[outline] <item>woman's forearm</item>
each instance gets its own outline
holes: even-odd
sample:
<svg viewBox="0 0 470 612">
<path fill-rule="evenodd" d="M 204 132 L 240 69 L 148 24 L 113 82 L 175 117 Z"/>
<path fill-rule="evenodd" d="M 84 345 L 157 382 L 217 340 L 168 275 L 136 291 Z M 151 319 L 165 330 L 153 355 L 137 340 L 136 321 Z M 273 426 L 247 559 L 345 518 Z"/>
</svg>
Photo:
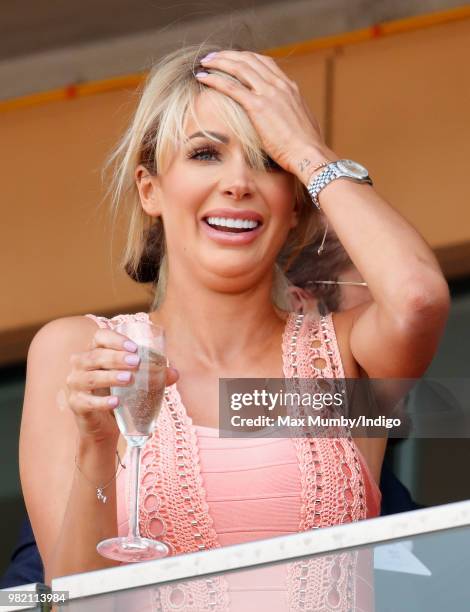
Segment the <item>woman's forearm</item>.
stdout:
<svg viewBox="0 0 470 612">
<path fill-rule="evenodd" d="M 116 487 L 115 479 L 103 492 L 107 496 L 106 503 L 98 500 L 95 487 L 76 469 L 73 475 L 68 503 L 62 520 L 61 531 L 51 559 L 45 562 L 45 583 L 50 584 L 51 579 L 66 575 L 116 566 L 121 563 L 101 557 L 96 550 L 97 543 L 106 538 L 117 536 Z M 116 471 L 116 452 L 112 445 L 101 447 L 95 444 L 91 445 L 79 443 L 77 451 L 77 462 L 81 470 L 92 483 L 105 485 L 111 480 Z"/>
<path fill-rule="evenodd" d="M 345 248 L 352 261 L 368 284 L 371 295 L 381 309 L 400 315 L 414 306 L 418 309 L 422 306 L 437 304 L 448 301 L 448 290 L 446 282 L 436 258 L 428 244 L 413 226 L 400 215 L 371 185 L 357 183 L 348 179 L 337 179 L 330 182 L 319 194 L 319 203 L 330 225 Z M 299 177 L 306 186 L 317 163 L 326 159 L 333 161 L 340 158 L 328 148 L 312 148 L 299 158 Z"/>
</svg>

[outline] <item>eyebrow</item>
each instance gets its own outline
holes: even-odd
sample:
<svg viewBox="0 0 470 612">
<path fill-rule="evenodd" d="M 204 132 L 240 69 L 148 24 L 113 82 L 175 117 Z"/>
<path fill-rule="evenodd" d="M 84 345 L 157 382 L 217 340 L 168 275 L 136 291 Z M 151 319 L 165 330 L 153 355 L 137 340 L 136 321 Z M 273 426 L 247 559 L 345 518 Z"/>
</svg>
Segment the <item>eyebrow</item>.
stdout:
<svg viewBox="0 0 470 612">
<path fill-rule="evenodd" d="M 223 143 L 226 144 L 230 141 L 229 137 L 223 134 L 217 132 L 207 131 L 208 134 L 213 137 L 219 140 Z M 199 131 L 194 133 L 188 138 L 190 139 L 198 137 L 206 137 L 206 136 L 203 132 Z"/>
</svg>

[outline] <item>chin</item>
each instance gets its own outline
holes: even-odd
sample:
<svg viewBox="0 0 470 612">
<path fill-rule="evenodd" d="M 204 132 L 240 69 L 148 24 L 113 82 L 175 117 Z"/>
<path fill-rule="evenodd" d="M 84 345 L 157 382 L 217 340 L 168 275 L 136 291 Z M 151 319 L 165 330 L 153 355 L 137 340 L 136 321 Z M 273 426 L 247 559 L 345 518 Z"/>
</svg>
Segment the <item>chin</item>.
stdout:
<svg viewBox="0 0 470 612">
<path fill-rule="evenodd" d="M 268 269 L 257 267 L 253 263 L 247 264 L 232 261 L 229 263 L 218 262 L 204 268 L 203 276 L 201 279 L 204 284 L 216 291 L 227 293 L 236 293 L 244 291 L 254 287 L 262 282 L 262 279 L 266 278 L 269 272 L 269 267 Z"/>
<path fill-rule="evenodd" d="M 231 278 L 263 275 L 262 270 L 269 269 L 269 264 L 267 265 L 264 257 L 257 256 L 252 253 L 241 253 L 231 249 L 231 251 L 208 253 L 200 259 L 200 269 L 211 276 L 225 278 Z M 257 275 L 255 271 L 259 271 Z"/>
</svg>

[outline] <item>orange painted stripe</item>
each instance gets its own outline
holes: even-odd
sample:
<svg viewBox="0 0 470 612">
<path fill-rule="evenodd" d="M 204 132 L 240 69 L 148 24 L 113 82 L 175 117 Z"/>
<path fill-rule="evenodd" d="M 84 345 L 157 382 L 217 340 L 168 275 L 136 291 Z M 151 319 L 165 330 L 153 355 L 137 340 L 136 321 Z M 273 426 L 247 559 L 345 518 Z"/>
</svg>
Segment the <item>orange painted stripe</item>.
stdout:
<svg viewBox="0 0 470 612">
<path fill-rule="evenodd" d="M 326 37 L 311 40 L 275 48 L 269 49 L 266 53 L 274 57 L 280 57 L 302 55 L 311 53 L 316 51 L 336 48 L 366 41 L 372 38 L 371 32 L 373 28 L 367 28 L 348 33 L 343 33 Z"/>
<path fill-rule="evenodd" d="M 461 7 L 403 19 L 380 23 L 364 29 L 301 42 L 265 50 L 266 54 L 275 57 L 280 57 L 302 55 L 321 50 L 331 49 L 359 43 L 383 37 L 427 28 L 470 18 L 470 4 Z M 146 76 L 146 72 L 119 77 L 68 85 L 64 87 L 45 92 L 41 92 L 7 100 L 0 101 L 0 112 L 35 106 L 47 103 L 72 99 L 111 91 L 137 87 Z"/>
<path fill-rule="evenodd" d="M 275 48 L 268 50 L 268 54 L 279 57 L 301 55 L 324 49 L 329 49 L 358 43 L 374 39 L 378 37 L 383 37 L 400 33 L 423 29 L 456 21 L 470 19 L 470 4 L 461 7 L 388 22 L 379 23 L 364 29 L 316 39 Z"/>
<path fill-rule="evenodd" d="M 0 101 L 0 112 L 40 105 L 45 103 L 61 101 L 117 90 L 129 88 L 134 89 L 142 82 L 147 74 L 135 74 L 114 78 L 77 84 L 71 84 L 65 87 L 11 99 L 11 100 Z"/>
</svg>

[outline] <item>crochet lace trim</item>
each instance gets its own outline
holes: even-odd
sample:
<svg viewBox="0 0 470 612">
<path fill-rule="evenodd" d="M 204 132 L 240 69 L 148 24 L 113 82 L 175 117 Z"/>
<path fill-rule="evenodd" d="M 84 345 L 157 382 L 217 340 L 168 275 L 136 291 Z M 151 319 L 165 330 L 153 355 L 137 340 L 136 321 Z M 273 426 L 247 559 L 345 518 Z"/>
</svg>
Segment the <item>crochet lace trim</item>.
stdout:
<svg viewBox="0 0 470 612">
<path fill-rule="evenodd" d="M 143 536 L 162 539 L 169 547 L 172 555 L 220 547 L 210 514 L 200 470 L 199 453 L 196 431 L 187 413 L 175 384 L 167 388 L 158 423 L 141 456 L 140 498 L 140 528 Z M 362 471 L 355 443 L 350 437 L 318 438 L 297 437 L 292 439 L 296 449 L 301 477 L 301 515 L 299 531 L 305 531 L 366 518 L 365 489 Z M 286 564 L 286 582 L 291 610 L 355 610 L 357 552 L 348 552 Z M 285 379 L 318 379 L 318 385 L 329 385 L 344 374 L 331 314 L 313 320 L 290 312 L 281 341 Z M 179 583 L 177 587 L 162 586 L 155 590 L 154 610 L 184 610 L 189 612 L 220 611 L 229 609 L 230 601 L 227 581 L 222 575 Z M 119 315 L 110 319 L 88 315 L 102 327 L 113 327 L 130 317 L 143 321 L 149 320 L 149 314 L 141 312 L 133 315 Z"/>
</svg>

